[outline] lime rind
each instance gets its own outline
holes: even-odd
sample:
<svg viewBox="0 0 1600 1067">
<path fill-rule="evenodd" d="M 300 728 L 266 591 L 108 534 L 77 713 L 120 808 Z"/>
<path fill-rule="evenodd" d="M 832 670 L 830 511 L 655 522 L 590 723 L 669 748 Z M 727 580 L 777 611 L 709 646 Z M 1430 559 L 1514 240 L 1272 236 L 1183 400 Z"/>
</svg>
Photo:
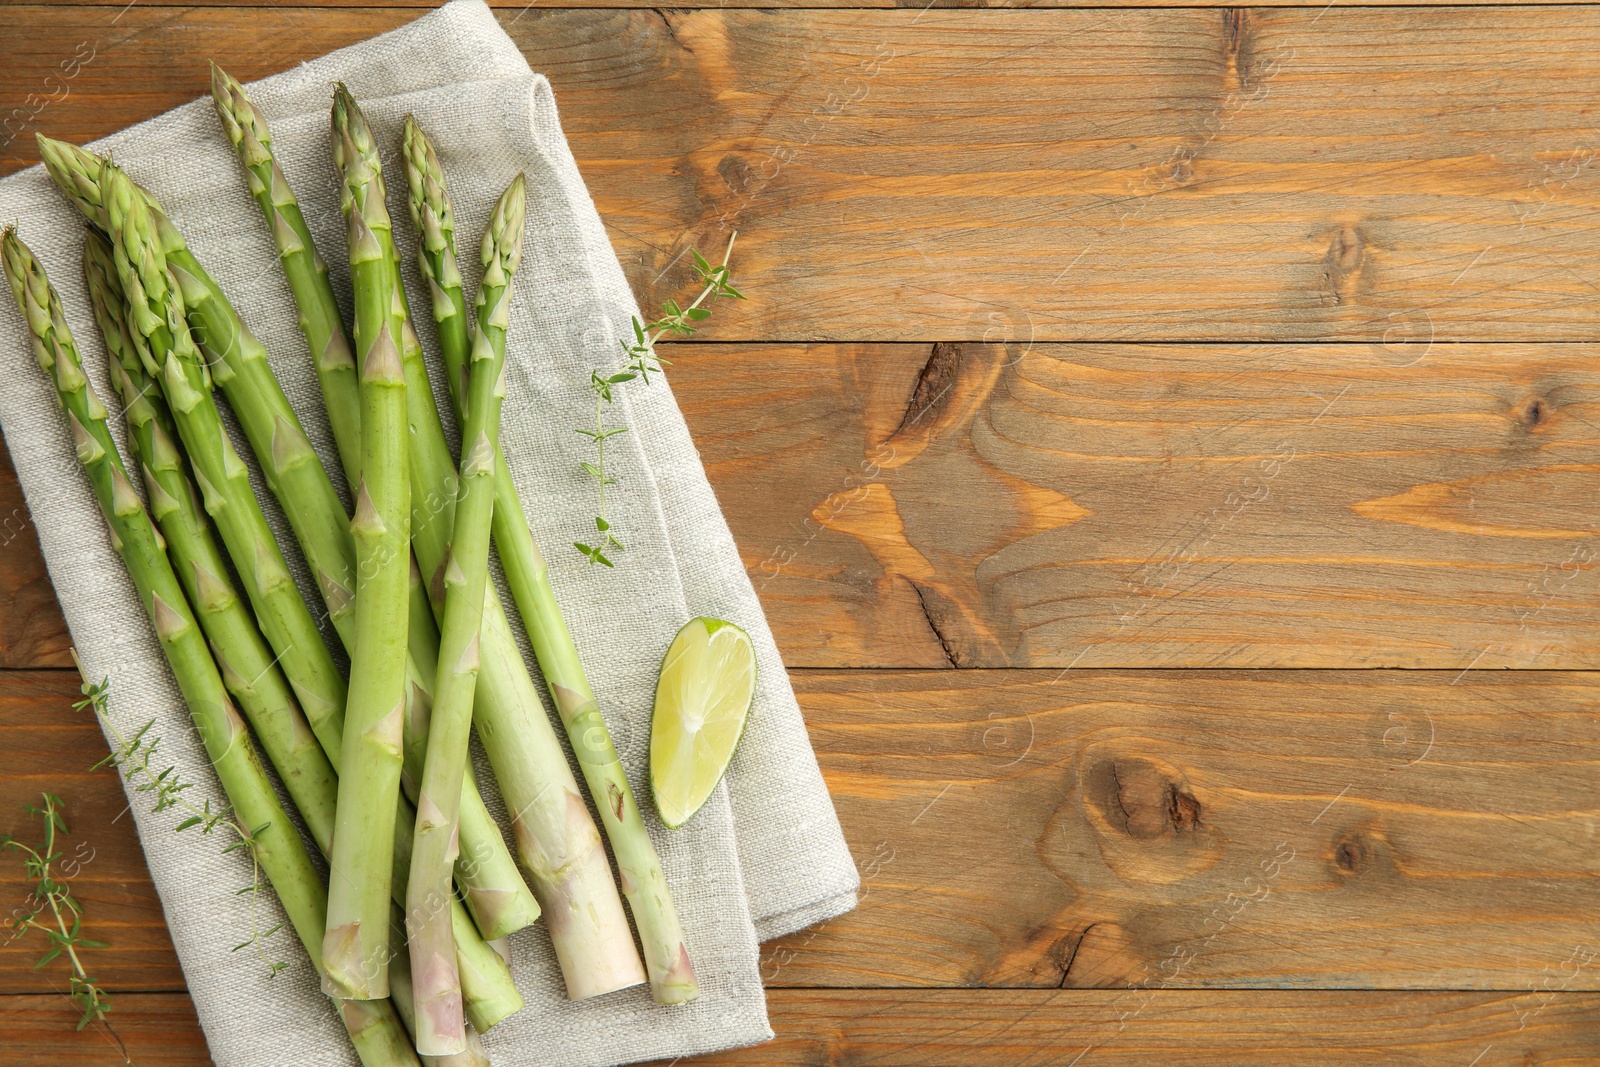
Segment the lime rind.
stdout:
<svg viewBox="0 0 1600 1067">
<path fill-rule="evenodd" d="M 756 661 L 748 634 L 725 619 L 694 618 L 677 633 L 662 661 L 653 710 L 650 759 L 652 793 L 663 824 L 672 829 L 681 827 L 702 807 L 724 775 L 744 731 L 755 690 Z"/>
</svg>

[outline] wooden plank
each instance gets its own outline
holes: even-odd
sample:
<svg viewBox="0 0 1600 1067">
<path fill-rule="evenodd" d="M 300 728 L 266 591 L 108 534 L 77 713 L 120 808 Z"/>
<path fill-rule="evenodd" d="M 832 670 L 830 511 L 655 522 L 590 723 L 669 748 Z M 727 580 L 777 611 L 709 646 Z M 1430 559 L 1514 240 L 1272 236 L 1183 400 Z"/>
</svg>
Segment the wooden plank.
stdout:
<svg viewBox="0 0 1600 1067">
<path fill-rule="evenodd" d="M 796 666 L 1136 666 L 1590 668 L 1600 666 L 1600 622 L 1589 609 L 1598 582 L 1591 483 L 1599 459 L 1594 345 L 1433 345 L 1411 365 L 1370 346 L 939 346 L 885 345 L 728 345 L 673 346 L 675 390 L 789 664 Z M 64 665 L 68 640 L 7 462 L 0 460 L 0 509 L 21 529 L 0 555 L 0 661 L 9 666 Z"/>
<path fill-rule="evenodd" d="M 208 51 L 240 79 L 254 80 L 402 25 L 422 13 L 414 10 L 288 8 L 250 9 L 137 6 L 79 7 L 9 5 L 4 8 L 9 37 L 5 67 L 0 72 L 0 175 L 39 161 L 34 135 L 39 132 L 80 143 L 99 138 L 209 93 Z"/>
<path fill-rule="evenodd" d="M 1252 992 L 919 991 L 915 992 L 777 990 L 769 998 L 776 1043 L 682 1062 L 685 1067 L 828 1064 L 832 1067 L 982 1067 L 1081 1063 L 1085 1067 L 1217 1067 L 1282 1067 L 1286 1064 L 1352 1067 L 1389 1063 L 1420 1067 L 1508 1067 L 1533 1063 L 1574 1067 L 1594 1063 L 1600 1036 L 1594 1013 L 1600 1002 L 1594 995 L 1561 995 L 1523 1023 L 1526 1000 L 1493 994 L 1452 993 Z"/>
<path fill-rule="evenodd" d="M 1175 987 L 1430 987 L 1536 990 L 1582 946 L 1600 946 L 1587 907 L 1599 866 L 1588 832 L 1600 808 L 1600 729 L 1592 717 L 1600 676 L 1574 672 L 1473 672 L 1452 686 L 1453 673 L 1068 671 L 934 672 L 798 672 L 794 676 L 821 763 L 866 884 L 857 912 L 766 947 L 762 971 L 770 986 L 1122 987 L 1158 977 Z M 95 932 L 113 946 L 91 954 L 96 973 L 115 988 L 182 988 L 160 913 L 114 779 L 83 772 L 105 745 L 68 705 L 74 690 L 70 672 L 9 672 L 0 700 L 0 830 L 27 828 L 18 806 L 46 787 L 64 796 L 74 837 L 96 850 L 73 883 Z M 0 992 L 45 992 L 60 975 L 30 969 L 38 947 L 16 942 L 0 948 Z M 0 862 L 0 891 L 19 903 L 25 892 L 16 861 Z M 1600 990 L 1600 968 L 1580 966 L 1561 988 Z"/>
<path fill-rule="evenodd" d="M 0 1023 L 6 1034 L 5 1062 L 13 1067 L 56 1067 L 68 1063 L 82 1067 L 211 1067 L 212 1062 L 187 992 L 127 993 L 115 995 L 108 1024 L 77 1032 L 77 1012 L 64 995 L 0 995 Z"/>
<path fill-rule="evenodd" d="M 1369 346 L 743 345 L 674 345 L 671 380 L 789 664 L 797 666 L 953 666 L 1600 667 L 1600 621 L 1590 609 L 1597 583 L 1593 488 L 1599 467 L 1600 349 L 1589 345 L 1500 346 L 1436 344 L 1401 359 Z"/>
<path fill-rule="evenodd" d="M 857 911 L 764 948 L 764 977 L 770 986 L 1120 987 L 1158 981 L 1165 987 L 1266 987 L 1539 989 L 1560 971 L 1562 988 L 1600 990 L 1599 940 L 1588 903 L 1600 864 L 1590 840 L 1600 802 L 1595 705 L 1600 674 L 1560 672 L 1448 672 L 1071 671 L 794 672 L 815 748 L 863 878 L 865 898 Z"/>
<path fill-rule="evenodd" d="M 1590 103 L 1600 87 L 1587 45 L 1600 31 L 1600 10 L 1584 9 L 1334 9 L 1106 12 L 744 12 L 528 14 L 511 29 L 533 66 L 551 76 L 573 148 L 637 292 L 654 300 L 685 288 L 684 245 L 719 247 L 732 226 L 744 234 L 736 270 L 754 299 L 710 328 L 722 340 L 977 340 L 1005 329 L 1041 340 L 1586 340 L 1596 323 L 1595 132 Z"/>
<path fill-rule="evenodd" d="M 1405 1063 L 1411 1067 L 1507 1067 L 1532 1063 L 1556 1067 L 1592 1064 L 1600 1033 L 1595 1022 L 1600 996 L 1578 992 L 1527 996 L 1460 992 L 1258 991 L 772 990 L 768 1005 L 777 1040 L 753 1048 L 675 1061 L 685 1067 L 806 1067 L 823 1062 L 834 1067 L 983 1067 L 1078 1062 L 1087 1067 L 1147 1067 L 1155 1058 L 1174 1067 L 1280 1067 L 1288 1062 L 1364 1067 L 1377 1062 Z M 56 1067 L 65 1061 L 88 1067 L 119 1067 L 125 1062 L 103 1038 L 72 1032 L 72 1014 L 58 997 L 0 997 L 0 1021 L 8 1032 L 8 1062 L 16 1067 Z M 113 1021 L 139 1067 L 210 1067 L 187 994 L 124 995 Z"/>
<path fill-rule="evenodd" d="M 1590 225 L 1599 193 L 1592 102 L 1600 85 L 1587 45 L 1600 33 L 1600 11 L 1593 8 L 1098 11 L 687 11 L 508 11 L 501 16 L 535 68 L 551 76 L 574 151 L 637 290 L 650 302 L 685 288 L 684 246 L 719 247 L 730 226 L 744 233 L 736 269 L 755 299 L 709 328 L 720 339 L 977 340 L 1003 329 L 1039 340 L 1583 340 L 1595 332 L 1600 232 Z M 13 57 L 0 77 L 0 102 L 24 102 L 82 41 L 98 42 L 96 56 L 27 126 L 77 140 L 100 135 L 201 93 L 207 55 L 252 78 L 404 22 L 412 12 L 327 9 L 128 9 L 113 26 L 113 9 L 18 6 L 7 9 Z M 26 136 L 0 150 L 5 171 L 35 158 Z"/>
<path fill-rule="evenodd" d="M 111 768 L 91 769 L 109 750 L 91 713 L 71 708 L 78 695 L 75 671 L 7 671 L 0 674 L 0 790 L 0 832 L 37 845 L 39 822 L 25 813 L 24 805 L 37 805 L 44 790 L 60 796 L 70 834 L 57 842 L 62 858 L 58 871 L 85 910 L 84 935 L 110 944 L 108 948 L 84 950 L 85 965 L 93 977 L 113 991 L 183 990 L 183 977 L 172 948 L 160 902 L 150 878 L 120 783 Z M 39 932 L 18 938 L 8 934 L 0 943 L 0 994 L 45 993 L 66 988 L 68 969 L 60 960 L 39 971 L 33 967 L 49 946 Z M 31 891 L 18 855 L 0 852 L 0 897 L 9 923 L 25 905 Z M 211 847 L 209 842 L 197 842 L 195 848 Z"/>
<path fill-rule="evenodd" d="M 729 0 L 716 6 L 728 9 L 931 9 L 936 11 L 949 9 L 1156 8 L 1173 6 L 1169 0 L 918 0 L 912 3 L 905 0 Z M 707 6 L 704 0 L 563 0 L 553 3 L 539 2 L 541 11 L 580 8 L 650 8 L 660 10 L 693 10 Z M 207 7 L 236 8 L 257 6 L 257 0 L 140 0 L 140 7 Z M 373 0 L 303 0 L 291 6 L 303 9 L 339 8 L 344 9 L 373 7 Z M 1520 4 L 1584 4 L 1590 0 L 1459 0 L 1459 6 L 1516 6 Z M 1350 0 L 1340 6 L 1437 6 L 1437 0 Z M 536 5 L 524 0 L 489 0 L 491 7 L 515 15 Z M 410 8 L 424 10 L 437 6 L 432 0 L 389 0 L 381 6 L 390 9 Z M 115 9 L 122 6 L 105 0 L 57 0 L 62 6 L 107 7 Z M 1326 5 L 1325 0 L 1289 0 L 1273 6 L 1321 8 Z M 1202 0 L 1186 6 L 1225 8 L 1235 5 L 1228 0 Z M 0 8 L 17 5 L 28 0 L 0 0 Z"/>
<path fill-rule="evenodd" d="M 21 667 L 64 666 L 70 665 L 70 643 L 57 601 L 42 559 L 37 538 L 8 453 L 0 452 L 0 668 Z"/>
</svg>

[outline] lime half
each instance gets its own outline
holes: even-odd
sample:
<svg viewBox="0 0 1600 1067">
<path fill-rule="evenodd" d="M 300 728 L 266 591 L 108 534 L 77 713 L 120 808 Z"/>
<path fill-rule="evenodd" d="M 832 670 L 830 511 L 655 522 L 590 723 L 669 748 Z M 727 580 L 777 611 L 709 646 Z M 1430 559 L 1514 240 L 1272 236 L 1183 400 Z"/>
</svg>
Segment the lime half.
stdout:
<svg viewBox="0 0 1600 1067">
<path fill-rule="evenodd" d="M 668 828 L 680 828 L 701 808 L 725 773 L 745 727 L 755 688 L 756 666 L 750 636 L 732 623 L 712 618 L 694 618 L 677 633 L 663 660 L 656 691 L 651 732 L 650 766 L 652 790 L 661 819 Z"/>
</svg>

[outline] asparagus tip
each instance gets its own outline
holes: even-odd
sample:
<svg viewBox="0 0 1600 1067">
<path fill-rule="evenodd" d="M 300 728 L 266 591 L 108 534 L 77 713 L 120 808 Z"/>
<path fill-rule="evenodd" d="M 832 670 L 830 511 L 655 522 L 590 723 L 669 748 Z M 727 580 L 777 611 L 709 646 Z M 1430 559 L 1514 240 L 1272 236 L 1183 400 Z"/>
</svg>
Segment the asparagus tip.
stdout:
<svg viewBox="0 0 1600 1067">
<path fill-rule="evenodd" d="M 230 98 L 234 81 L 228 74 L 213 61 L 208 59 L 210 74 L 211 91 L 214 102 L 219 111 L 227 110 L 231 102 Z"/>
</svg>

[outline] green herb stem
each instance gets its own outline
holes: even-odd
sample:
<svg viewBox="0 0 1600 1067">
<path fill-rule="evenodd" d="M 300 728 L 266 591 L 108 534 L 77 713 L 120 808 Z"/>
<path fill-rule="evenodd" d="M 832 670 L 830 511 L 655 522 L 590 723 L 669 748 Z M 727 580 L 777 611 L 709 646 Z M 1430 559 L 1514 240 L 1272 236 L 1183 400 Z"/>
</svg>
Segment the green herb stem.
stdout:
<svg viewBox="0 0 1600 1067">
<path fill-rule="evenodd" d="M 650 373 L 664 373 L 663 366 L 671 363 L 655 354 L 654 346 L 664 335 L 687 336 L 697 332 L 693 324 L 711 316 L 710 308 L 701 306 L 726 295 L 745 300 L 744 295 L 731 284 L 728 265 L 738 231 L 731 235 L 720 266 L 712 267 L 697 250 L 691 249 L 694 268 L 703 284 L 699 294 L 686 308 L 669 299 L 663 303 L 661 317 L 648 325 L 633 317 L 634 342 L 619 341 L 628 360 L 622 368 L 607 374 L 592 370 L 589 384 L 596 396 L 595 429 L 579 428 L 575 431 L 591 439 L 595 446 L 595 462 L 581 462 L 582 469 L 596 481 L 598 492 L 598 514 L 593 518 L 598 536 L 594 545 L 574 541 L 574 547 L 592 563 L 613 567 L 614 563 L 605 553 L 626 550 L 610 523 L 605 489 L 617 480 L 606 472 L 605 448 L 608 438 L 626 432 L 626 427 L 607 427 L 605 417 L 607 406 L 613 402 L 618 385 L 637 379 L 648 385 Z"/>
</svg>

